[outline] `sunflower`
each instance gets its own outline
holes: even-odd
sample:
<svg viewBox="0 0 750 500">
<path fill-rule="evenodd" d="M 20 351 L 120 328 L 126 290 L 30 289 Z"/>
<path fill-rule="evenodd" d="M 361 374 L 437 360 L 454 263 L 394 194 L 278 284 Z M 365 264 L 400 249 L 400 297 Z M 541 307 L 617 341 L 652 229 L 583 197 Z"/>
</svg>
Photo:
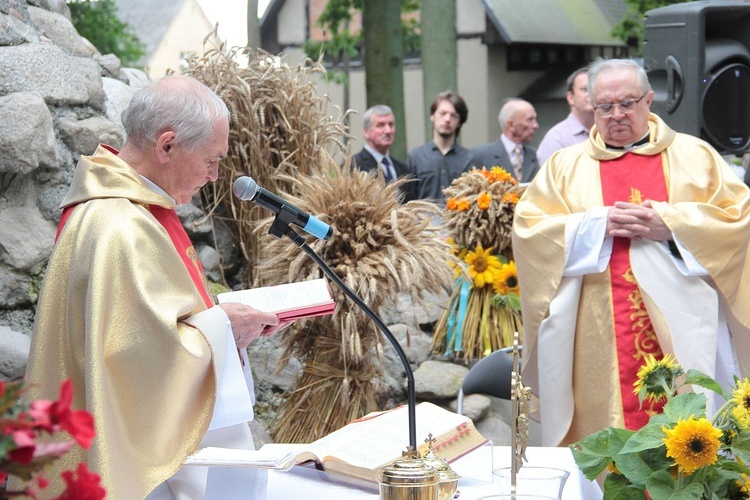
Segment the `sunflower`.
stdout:
<svg viewBox="0 0 750 500">
<path fill-rule="evenodd" d="M 474 286 L 481 289 L 485 284 L 492 283 L 495 276 L 501 267 L 501 263 L 497 256 L 491 255 L 492 247 L 484 250 L 481 245 L 477 245 L 474 252 L 470 251 L 466 254 L 465 262 L 470 266 L 468 272 L 474 282 Z"/>
<path fill-rule="evenodd" d="M 464 261 L 466 256 L 468 252 L 467 248 L 463 246 L 459 246 L 452 237 L 447 237 L 446 242 L 451 246 L 451 252 L 454 257 L 460 261 Z M 452 259 L 448 259 L 448 263 L 449 267 L 453 270 L 453 277 L 454 281 L 463 271 L 462 266 L 457 260 L 450 258 Z"/>
<path fill-rule="evenodd" d="M 492 196 L 486 192 L 482 192 L 477 198 L 477 205 L 479 209 L 483 210 L 487 210 L 490 206 L 492 202 Z"/>
<path fill-rule="evenodd" d="M 493 282 L 493 287 L 496 293 L 500 295 L 507 295 L 511 293 L 519 294 L 519 284 L 515 261 L 510 261 L 510 262 L 501 266 Z"/>
<path fill-rule="evenodd" d="M 673 429 L 661 427 L 667 437 L 663 439 L 667 449 L 666 456 L 674 459 L 681 472 L 689 475 L 699 468 L 713 464 L 717 461 L 722 431 L 714 427 L 708 419 L 704 418 L 695 419 L 692 415 L 688 420 L 680 419 Z"/>
<path fill-rule="evenodd" d="M 733 397 L 731 401 L 735 404 L 733 411 L 733 415 L 742 429 L 748 429 L 750 426 L 750 378 L 746 378 L 737 384 L 737 388 L 733 391 Z"/>
<path fill-rule="evenodd" d="M 746 495 L 750 495 L 750 477 L 744 474 L 738 479 L 736 484 L 737 486 L 738 492 L 742 493 Z"/>
<path fill-rule="evenodd" d="M 634 385 L 634 394 L 638 395 L 640 401 L 649 400 L 657 402 L 672 395 L 672 389 L 676 378 L 683 373 L 682 368 L 671 355 L 667 354 L 661 359 L 657 360 L 653 355 L 649 355 L 646 359 L 646 363 L 642 365 L 637 374 L 637 379 Z"/>
</svg>

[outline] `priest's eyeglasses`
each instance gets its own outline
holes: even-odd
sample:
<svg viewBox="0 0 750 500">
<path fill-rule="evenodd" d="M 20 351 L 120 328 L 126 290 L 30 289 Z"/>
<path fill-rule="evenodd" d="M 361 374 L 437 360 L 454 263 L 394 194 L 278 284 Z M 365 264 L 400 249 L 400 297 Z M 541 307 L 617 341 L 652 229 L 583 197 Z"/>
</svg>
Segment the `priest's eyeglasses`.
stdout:
<svg viewBox="0 0 750 500">
<path fill-rule="evenodd" d="M 622 112 L 627 114 L 635 110 L 637 104 L 648 94 L 646 93 L 638 98 L 626 99 L 617 103 L 605 103 L 592 107 L 597 115 L 603 118 L 608 118 L 614 115 L 615 107 L 619 107 Z"/>
</svg>

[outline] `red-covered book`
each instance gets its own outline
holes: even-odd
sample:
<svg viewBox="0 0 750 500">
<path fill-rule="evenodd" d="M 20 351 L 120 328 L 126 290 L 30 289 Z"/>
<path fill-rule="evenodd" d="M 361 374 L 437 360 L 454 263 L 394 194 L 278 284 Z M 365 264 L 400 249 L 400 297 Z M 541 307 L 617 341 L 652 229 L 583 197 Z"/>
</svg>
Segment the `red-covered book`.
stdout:
<svg viewBox="0 0 750 500">
<path fill-rule="evenodd" d="M 335 304 L 326 279 L 317 279 L 285 284 L 249 289 L 218 294 L 219 303 L 236 302 L 248 305 L 260 311 L 276 313 L 281 320 L 299 319 L 316 316 L 329 315 L 334 312 Z"/>
</svg>

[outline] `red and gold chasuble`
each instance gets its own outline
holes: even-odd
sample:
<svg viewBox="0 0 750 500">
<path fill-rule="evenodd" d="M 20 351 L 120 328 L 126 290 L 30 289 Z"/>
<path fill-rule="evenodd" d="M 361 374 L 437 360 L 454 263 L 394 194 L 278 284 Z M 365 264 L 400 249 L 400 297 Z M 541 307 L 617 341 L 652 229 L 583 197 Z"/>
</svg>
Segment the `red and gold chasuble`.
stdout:
<svg viewBox="0 0 750 500">
<path fill-rule="evenodd" d="M 149 210 L 160 223 L 167 231 L 172 241 L 192 279 L 196 287 L 201 294 L 208 308 L 212 307 L 214 303 L 207 290 L 208 286 L 206 276 L 193 245 L 183 227 L 174 209 L 167 208 L 155 205 L 149 205 Z"/>
<path fill-rule="evenodd" d="M 649 416 L 661 410 L 662 404 L 655 405 L 650 401 L 644 401 L 642 409 L 637 397 L 633 392 L 638 370 L 644 364 L 646 355 L 651 354 L 660 359 L 663 355 L 630 265 L 630 239 L 616 237 L 614 241 L 609 267 L 612 290 L 612 308 L 624 419 L 626 428 L 635 430 L 640 428 L 648 422 Z M 620 158 L 599 162 L 604 206 L 611 206 L 619 200 L 640 205 L 644 200 L 667 201 L 668 197 L 661 155 L 645 156 L 627 153 Z"/>
<path fill-rule="evenodd" d="M 148 209 L 157 220 L 166 230 L 174 246 L 181 258 L 193 282 L 200 293 L 207 307 L 213 307 L 214 303 L 209 294 L 206 276 L 193 245 L 183 227 L 174 209 L 162 207 L 157 205 L 149 205 Z M 55 240 L 56 241 L 76 205 L 70 205 L 64 209 L 59 223 Z"/>
</svg>

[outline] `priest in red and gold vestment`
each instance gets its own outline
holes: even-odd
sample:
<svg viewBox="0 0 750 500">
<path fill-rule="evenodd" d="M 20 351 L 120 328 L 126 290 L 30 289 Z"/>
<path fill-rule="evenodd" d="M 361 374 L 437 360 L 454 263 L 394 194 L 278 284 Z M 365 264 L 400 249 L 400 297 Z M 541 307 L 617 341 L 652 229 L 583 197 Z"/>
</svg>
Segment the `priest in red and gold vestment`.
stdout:
<svg viewBox="0 0 750 500">
<path fill-rule="evenodd" d="M 597 60 L 589 69 L 589 94 L 595 110 L 595 123 L 588 141 L 560 150 L 549 159 L 521 198 L 515 212 L 513 247 L 522 292 L 524 358 L 523 377 L 538 397 L 543 446 L 567 445 L 608 426 L 638 429 L 660 408 L 645 402 L 642 408 L 632 390 L 636 375 L 646 356 L 672 354 L 685 369 L 699 369 L 728 387 L 734 374 L 747 376 L 750 359 L 750 191 L 727 166 L 721 156 L 706 142 L 674 131 L 649 110 L 654 95 L 644 70 L 631 60 Z M 709 408 L 716 403 L 709 393 Z"/>
<path fill-rule="evenodd" d="M 188 202 L 202 186 L 218 177 L 218 163 L 228 151 L 229 111 L 221 99 L 203 84 L 186 76 L 172 76 L 151 83 L 134 95 L 122 118 L 128 137 L 121 151 L 101 145 L 91 157 L 81 157 L 65 200 L 56 244 L 48 266 L 40 296 L 27 373 L 28 399 L 54 399 L 61 380 L 71 379 L 74 390 L 73 408 L 88 410 L 95 418 L 96 435 L 91 449 L 68 452 L 46 475 L 59 481 L 59 470 L 71 469 L 81 460 L 101 477 L 109 499 L 228 498 L 265 498 L 265 475 L 254 471 L 181 466 L 187 457 L 202 446 L 254 447 L 247 421 L 252 420 L 254 396 L 245 347 L 257 336 L 269 335 L 284 326 L 275 315 L 237 304 L 215 305 L 206 288 L 203 269 L 173 207 Z M 51 486 L 44 493 L 52 495 L 59 486 Z"/>
</svg>

